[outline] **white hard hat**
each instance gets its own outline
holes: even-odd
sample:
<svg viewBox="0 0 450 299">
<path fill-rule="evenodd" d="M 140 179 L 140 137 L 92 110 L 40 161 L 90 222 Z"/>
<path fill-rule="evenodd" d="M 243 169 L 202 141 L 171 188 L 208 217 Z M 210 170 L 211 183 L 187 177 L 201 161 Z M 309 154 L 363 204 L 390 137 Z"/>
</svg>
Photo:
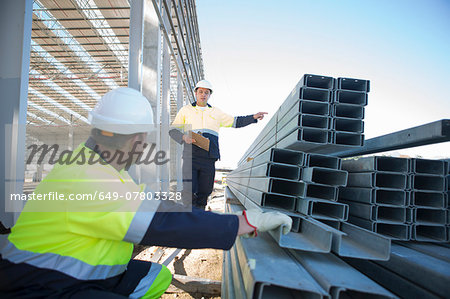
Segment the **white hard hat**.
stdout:
<svg viewBox="0 0 450 299">
<path fill-rule="evenodd" d="M 89 120 L 92 126 L 98 129 L 120 134 L 126 134 L 126 135 L 149 131 L 153 124 L 154 124 L 152 107 L 146 98 L 138 91 L 134 89 L 126 87 L 121 87 L 107 92 L 98 102 L 94 109 L 89 112 Z"/>
<path fill-rule="evenodd" d="M 198 82 L 197 83 L 194 90 L 195 91 L 199 88 L 205 88 L 210 90 L 210 91 L 212 95 L 213 91 L 212 85 L 209 81 L 205 80 L 202 80 Z"/>
</svg>

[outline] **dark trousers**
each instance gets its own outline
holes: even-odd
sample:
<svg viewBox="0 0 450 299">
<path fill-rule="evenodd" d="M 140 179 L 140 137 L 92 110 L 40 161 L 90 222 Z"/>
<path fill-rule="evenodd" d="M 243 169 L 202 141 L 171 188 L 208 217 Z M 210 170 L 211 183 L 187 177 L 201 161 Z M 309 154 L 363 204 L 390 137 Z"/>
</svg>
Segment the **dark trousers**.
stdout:
<svg viewBox="0 0 450 299">
<path fill-rule="evenodd" d="M 199 208 L 204 209 L 207 204 L 207 200 L 208 196 L 212 193 L 214 183 L 215 171 L 215 163 L 216 159 L 200 158 L 193 158 L 190 163 L 183 158 L 183 165 L 182 169 L 183 173 L 183 191 L 192 194 L 192 205 Z"/>
<path fill-rule="evenodd" d="M 148 287 L 161 288 L 158 297 L 166 290 L 170 283 L 171 277 L 169 270 L 164 266 L 162 271 L 160 265 L 145 261 L 133 260 L 130 261 L 125 272 L 117 276 L 101 280 L 79 280 L 57 271 L 39 268 L 23 263 L 15 264 L 0 258 L 0 298 L 55 298 L 78 298 L 82 299 L 107 298 L 129 298 L 130 295 L 134 294 L 141 281 L 147 279 Z M 148 284 L 148 278 L 152 271 L 158 271 L 157 274 L 164 272 L 166 279 L 154 280 L 155 286 Z"/>
</svg>

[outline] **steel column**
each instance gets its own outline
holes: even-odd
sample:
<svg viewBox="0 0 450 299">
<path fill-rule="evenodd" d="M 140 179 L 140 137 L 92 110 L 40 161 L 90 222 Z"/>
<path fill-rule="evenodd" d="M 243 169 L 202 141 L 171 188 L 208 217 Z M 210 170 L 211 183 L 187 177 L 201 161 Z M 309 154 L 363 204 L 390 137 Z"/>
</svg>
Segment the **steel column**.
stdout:
<svg viewBox="0 0 450 299">
<path fill-rule="evenodd" d="M 182 148 L 183 146 L 177 143 L 176 148 L 176 171 L 177 187 L 177 191 L 181 191 L 182 189 Z M 182 83 L 182 75 L 178 70 L 177 72 L 177 111 L 179 111 L 184 105 L 184 95 Z"/>
<path fill-rule="evenodd" d="M 168 42 L 169 43 L 166 39 L 162 39 L 162 64 L 161 81 L 162 85 L 161 100 L 161 125 L 160 134 L 161 132 L 160 141 L 160 150 L 169 155 L 170 138 L 169 134 L 170 118 L 170 58 Z M 169 191 L 170 170 L 168 162 L 159 167 L 160 171 L 161 191 Z M 167 14 L 167 11 L 170 11 L 170 6 L 166 11 L 162 13 L 163 18 L 166 20 L 170 19 L 171 16 Z"/>
<path fill-rule="evenodd" d="M 130 0 L 130 26 L 129 33 L 130 31 L 129 40 L 129 59 L 128 82 L 128 86 L 137 90 L 140 91 L 142 90 L 142 72 L 143 54 L 144 14 L 144 0 Z"/>
<path fill-rule="evenodd" d="M 19 215 L 8 212 L 21 210 L 23 203 L 12 203 L 8 201 L 10 194 L 21 194 L 23 189 L 25 166 L 25 131 L 29 74 L 33 0 L 7 0 L 0 2 L 0 89 L 2 93 L 2 105 L 0 121 L 0 138 L 2 146 L 0 146 L 0 194 L 1 198 L 0 207 L 0 221 L 7 227 L 11 227 Z M 0 249 L 3 245 L 4 239 L 3 235 L 0 239 Z"/>
</svg>

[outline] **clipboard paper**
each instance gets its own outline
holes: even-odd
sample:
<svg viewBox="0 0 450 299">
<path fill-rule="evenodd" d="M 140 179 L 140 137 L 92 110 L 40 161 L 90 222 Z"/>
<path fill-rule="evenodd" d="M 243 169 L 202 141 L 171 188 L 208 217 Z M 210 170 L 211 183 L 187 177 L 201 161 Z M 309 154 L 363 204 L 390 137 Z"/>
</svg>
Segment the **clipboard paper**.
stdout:
<svg viewBox="0 0 450 299">
<path fill-rule="evenodd" d="M 204 137 L 200 134 L 194 132 L 190 132 L 191 137 L 196 141 L 193 144 L 207 151 L 209 151 L 210 140 L 209 139 Z"/>
</svg>

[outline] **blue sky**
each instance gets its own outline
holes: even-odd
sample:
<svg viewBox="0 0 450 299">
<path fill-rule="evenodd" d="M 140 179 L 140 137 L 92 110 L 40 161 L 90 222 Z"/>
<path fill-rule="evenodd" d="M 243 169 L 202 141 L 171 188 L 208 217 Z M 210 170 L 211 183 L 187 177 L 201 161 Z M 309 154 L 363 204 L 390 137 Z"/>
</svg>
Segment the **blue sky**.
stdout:
<svg viewBox="0 0 450 299">
<path fill-rule="evenodd" d="M 197 12 L 206 77 L 215 87 L 210 103 L 233 115 L 244 115 L 264 111 L 269 112 L 269 118 L 282 103 L 303 74 L 308 73 L 338 77 L 370 79 L 371 87 L 365 120 L 365 136 L 369 138 L 450 117 L 450 1 L 440 0 L 358 0 L 318 0 L 314 1 L 292 0 L 268 1 L 264 0 L 234 1 L 196 0 Z M 217 166 L 235 167 L 238 160 L 268 121 L 266 119 L 256 125 L 240 129 L 221 129 L 220 136 L 222 159 Z M 444 144 L 399 151 L 413 156 L 418 155 L 429 158 L 450 156 L 450 144 Z"/>
</svg>

